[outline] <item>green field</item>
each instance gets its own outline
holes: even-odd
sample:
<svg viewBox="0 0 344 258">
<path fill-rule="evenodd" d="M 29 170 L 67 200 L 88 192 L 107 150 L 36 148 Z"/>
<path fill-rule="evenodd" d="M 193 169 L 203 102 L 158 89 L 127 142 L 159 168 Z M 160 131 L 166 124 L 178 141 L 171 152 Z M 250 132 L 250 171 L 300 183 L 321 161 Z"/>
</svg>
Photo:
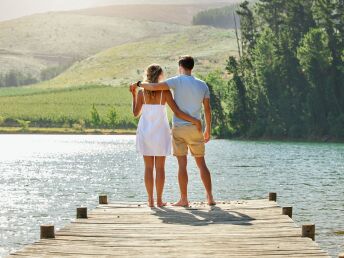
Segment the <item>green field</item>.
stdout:
<svg viewBox="0 0 344 258">
<path fill-rule="evenodd" d="M 79 124 L 81 119 L 85 124 L 85 128 L 95 128 L 91 123 L 91 111 L 94 104 L 103 121 L 99 128 L 109 128 L 107 124 L 109 111 L 115 109 L 118 116 L 117 123 L 114 129 L 123 129 L 130 133 L 136 126 L 138 120 L 132 115 L 131 108 L 132 97 L 129 91 L 129 87 L 116 87 L 100 85 L 90 86 L 76 87 L 64 89 L 32 91 L 28 92 L 21 92 L 22 95 L 10 96 L 0 96 L 0 132 L 16 132 L 20 129 L 10 129 L 10 127 L 19 127 L 18 120 L 30 121 L 31 132 L 35 132 L 48 133 L 61 132 L 60 128 L 69 128 L 65 133 L 72 133 L 80 130 L 73 130 L 74 125 Z M 171 111 L 168 107 L 168 113 L 171 120 Z M 104 130 L 99 133 L 108 133 L 108 131 Z M 124 131 L 116 131 L 120 133 Z M 47 129 L 52 127 L 52 130 Z"/>
<path fill-rule="evenodd" d="M 24 120 L 31 121 L 33 125 L 38 126 L 56 127 L 63 126 L 71 126 L 76 123 L 81 119 L 87 123 L 90 119 L 90 112 L 94 103 L 102 118 L 106 119 L 107 114 L 111 108 L 115 107 L 118 114 L 121 127 L 135 127 L 135 121 L 131 114 L 131 95 L 127 88 L 118 88 L 107 86 L 87 86 L 89 87 L 60 90 L 17 96 L 0 97 L 0 115 L 4 118 L 9 118 L 13 120 L 19 119 Z"/>
</svg>

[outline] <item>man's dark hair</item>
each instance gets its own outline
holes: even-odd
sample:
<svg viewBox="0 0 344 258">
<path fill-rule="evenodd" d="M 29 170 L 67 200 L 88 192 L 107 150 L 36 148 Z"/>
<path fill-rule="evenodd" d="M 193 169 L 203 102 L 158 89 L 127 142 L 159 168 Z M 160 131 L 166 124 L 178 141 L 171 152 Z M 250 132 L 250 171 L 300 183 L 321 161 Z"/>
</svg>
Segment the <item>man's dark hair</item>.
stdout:
<svg viewBox="0 0 344 258">
<path fill-rule="evenodd" d="M 191 70 L 194 68 L 194 58 L 190 56 L 181 56 L 179 59 L 179 66 L 183 67 L 184 69 Z"/>
</svg>

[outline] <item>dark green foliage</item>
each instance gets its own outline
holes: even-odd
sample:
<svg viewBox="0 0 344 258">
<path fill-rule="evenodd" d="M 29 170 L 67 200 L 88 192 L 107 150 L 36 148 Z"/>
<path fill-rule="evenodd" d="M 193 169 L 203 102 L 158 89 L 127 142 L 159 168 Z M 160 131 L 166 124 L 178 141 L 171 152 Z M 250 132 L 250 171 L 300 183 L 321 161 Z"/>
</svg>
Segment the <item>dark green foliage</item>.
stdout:
<svg viewBox="0 0 344 258">
<path fill-rule="evenodd" d="M 227 119 L 232 136 L 254 137 L 293 138 L 344 138 L 344 0 L 311 0 L 307 1 L 297 0 L 259 0 L 252 9 L 246 1 L 241 4 L 237 12 L 241 20 L 240 58 L 230 57 L 226 69 L 231 77 L 227 87 L 221 90 L 228 93 L 225 106 L 228 111 Z"/>
<path fill-rule="evenodd" d="M 21 128 L 22 131 L 24 132 L 28 130 L 29 128 L 30 123 L 31 123 L 30 121 L 22 120 L 17 120 L 17 122 Z"/>
<path fill-rule="evenodd" d="M 226 118 L 227 115 L 225 111 L 224 105 L 226 102 L 227 95 L 222 91 L 225 87 L 226 83 L 221 77 L 220 73 L 217 71 L 207 75 L 207 77 L 203 78 L 207 83 L 210 91 L 210 97 L 211 95 L 210 101 L 212 109 L 212 116 L 213 132 L 215 136 L 221 137 L 225 137 L 229 133 L 228 130 L 229 127 Z"/>
<path fill-rule="evenodd" d="M 235 28 L 234 17 L 235 15 L 236 17 L 237 22 L 239 18 L 235 12 L 237 5 L 232 5 L 226 7 L 211 9 L 199 12 L 198 14 L 193 17 L 193 25 L 206 25 L 215 27 L 220 28 Z"/>
<path fill-rule="evenodd" d="M 101 119 L 99 113 L 94 104 L 93 104 L 91 112 L 91 121 L 90 121 L 92 126 L 96 128 L 98 128 L 99 127 L 101 123 Z"/>
<path fill-rule="evenodd" d="M 11 70 L 11 71 L 5 74 L 0 74 L 0 87 L 4 87 L 19 86 L 33 84 L 38 82 L 39 81 L 30 74 L 23 74 L 20 72 L 13 70 Z"/>
<path fill-rule="evenodd" d="M 115 128 L 118 122 L 118 115 L 115 107 L 114 107 L 110 109 L 107 117 L 108 118 L 108 122 L 109 128 L 110 126 L 113 130 Z"/>
<path fill-rule="evenodd" d="M 29 74 L 24 74 L 18 71 L 12 70 L 7 73 L 3 74 L 0 73 L 0 87 L 13 87 L 20 86 L 29 85 L 37 83 L 41 81 L 49 80 L 59 75 L 60 74 L 72 65 L 77 59 L 72 59 L 72 60 L 62 63 L 55 67 L 53 67 L 47 68 L 41 71 L 40 75 L 36 76 L 33 75 L 28 73 Z"/>
<path fill-rule="evenodd" d="M 76 59 L 72 59 L 71 61 L 64 63 L 59 64 L 58 66 L 52 67 L 47 68 L 41 71 L 40 78 L 41 81 L 44 81 L 49 80 L 57 76 L 66 70 L 76 61 L 77 61 Z"/>
</svg>

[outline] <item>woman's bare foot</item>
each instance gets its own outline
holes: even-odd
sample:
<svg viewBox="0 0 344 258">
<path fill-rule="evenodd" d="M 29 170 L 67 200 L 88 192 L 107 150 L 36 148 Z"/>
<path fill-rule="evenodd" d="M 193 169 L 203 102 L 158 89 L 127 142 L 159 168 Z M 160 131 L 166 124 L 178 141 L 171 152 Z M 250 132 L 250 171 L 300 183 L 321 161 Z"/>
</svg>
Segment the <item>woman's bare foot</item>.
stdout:
<svg viewBox="0 0 344 258">
<path fill-rule="evenodd" d="M 148 198 L 148 206 L 151 207 L 155 207 L 154 202 L 154 198 Z"/>
<path fill-rule="evenodd" d="M 207 201 L 209 206 L 213 206 L 216 205 L 216 201 L 215 203 L 214 199 L 212 195 L 208 195 L 207 197 Z"/>
<path fill-rule="evenodd" d="M 171 205 L 174 205 L 172 206 L 183 207 L 189 207 L 189 203 L 188 200 L 184 200 L 182 199 L 177 202 Z"/>
</svg>

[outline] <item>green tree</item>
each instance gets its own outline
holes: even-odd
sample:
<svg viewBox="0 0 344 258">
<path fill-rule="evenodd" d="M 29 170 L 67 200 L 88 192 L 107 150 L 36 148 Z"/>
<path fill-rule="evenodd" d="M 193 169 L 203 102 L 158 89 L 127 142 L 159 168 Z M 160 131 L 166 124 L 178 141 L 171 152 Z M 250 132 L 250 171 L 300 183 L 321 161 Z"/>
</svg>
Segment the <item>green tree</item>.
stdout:
<svg viewBox="0 0 344 258">
<path fill-rule="evenodd" d="M 24 132 L 28 131 L 29 127 L 29 126 L 31 122 L 26 120 L 22 120 L 18 119 L 17 122 L 21 128 L 22 131 Z"/>
<path fill-rule="evenodd" d="M 256 22 L 253 11 L 249 8 L 249 3 L 248 1 L 244 1 L 244 2 L 240 4 L 237 13 L 240 17 L 241 37 L 242 45 L 242 49 L 243 53 L 250 53 L 254 46 L 255 45 L 258 34 L 256 26 Z"/>
<path fill-rule="evenodd" d="M 93 103 L 93 105 L 91 111 L 91 125 L 95 127 L 96 128 L 98 128 L 101 124 L 101 118 L 99 113 L 97 109 Z"/>
<path fill-rule="evenodd" d="M 109 126 L 113 129 L 117 126 L 118 122 L 118 115 L 115 107 L 112 107 L 109 111 L 107 117 L 108 121 L 107 121 Z"/>
<path fill-rule="evenodd" d="M 213 131 L 212 133 L 216 136 L 221 137 L 225 137 L 228 133 L 229 126 L 228 121 L 227 117 L 229 117 L 224 108 L 225 99 L 227 96 L 226 87 L 226 81 L 221 78 L 222 74 L 218 71 L 214 72 L 210 73 L 203 79 L 207 82 L 210 92 L 210 101 L 212 109 L 212 120 L 213 128 L 212 126 Z"/>
<path fill-rule="evenodd" d="M 335 93 L 335 102 L 338 103 L 342 113 L 344 110 L 344 88 L 343 86 L 344 74 L 342 70 L 344 63 L 341 57 L 344 46 L 344 5 L 343 0 L 314 0 L 314 16 L 316 20 L 318 26 L 326 31 L 328 38 L 328 43 L 327 47 L 331 50 L 332 62 L 331 68 L 329 72 L 331 77 L 333 78 L 333 82 Z"/>
<path fill-rule="evenodd" d="M 304 38 L 298 50 L 298 54 L 297 54 L 300 64 L 309 83 L 308 93 L 306 98 L 309 112 L 309 122 L 310 128 L 318 135 L 322 135 L 328 132 L 327 118 L 330 112 L 338 113 L 338 109 L 333 109 L 333 107 L 338 106 L 338 103 L 331 102 L 336 99 L 332 86 L 333 84 L 332 78 L 327 76 L 331 68 L 332 59 L 330 50 L 327 48 L 328 44 L 328 37 L 326 31 L 316 28 L 311 30 Z"/>
<path fill-rule="evenodd" d="M 308 1 L 294 0 L 257 0 L 254 7 L 246 1 L 239 6 L 237 13 L 240 17 L 241 36 L 238 40 L 239 58 L 230 56 L 226 69 L 230 75 L 226 94 L 221 103 L 226 111 L 225 119 L 229 121 L 231 135 L 261 137 L 321 137 L 325 136 L 336 137 L 344 137 L 344 19 L 344 0 L 312 0 Z M 216 95 L 222 94 L 222 90 L 212 85 Z"/>
<path fill-rule="evenodd" d="M 227 63 L 226 70 L 233 76 L 228 85 L 228 94 L 229 98 L 228 101 L 229 107 L 228 107 L 231 112 L 229 116 L 230 118 L 230 124 L 233 129 L 235 133 L 242 132 L 240 133 L 245 134 L 249 124 L 247 110 L 246 89 L 244 83 L 240 74 L 239 65 L 234 57 L 230 57 Z"/>
<path fill-rule="evenodd" d="M 235 5 L 231 5 L 229 6 L 202 11 L 197 14 L 193 17 L 193 25 L 205 25 L 222 28 L 233 28 L 235 27 L 234 22 L 234 16 L 236 16 L 235 11 L 237 7 L 236 3 Z"/>
<path fill-rule="evenodd" d="M 6 119 L 2 116 L 0 114 L 0 126 L 2 126 L 5 122 Z"/>
</svg>

